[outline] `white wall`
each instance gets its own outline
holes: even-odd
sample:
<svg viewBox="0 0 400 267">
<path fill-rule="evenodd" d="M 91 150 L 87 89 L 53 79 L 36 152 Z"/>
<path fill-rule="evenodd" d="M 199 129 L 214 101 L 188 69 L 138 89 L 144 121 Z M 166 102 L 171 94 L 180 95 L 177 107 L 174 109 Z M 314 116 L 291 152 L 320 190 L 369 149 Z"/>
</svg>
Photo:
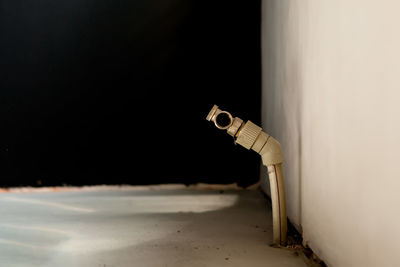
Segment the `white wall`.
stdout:
<svg viewBox="0 0 400 267">
<path fill-rule="evenodd" d="M 284 166 L 289 218 L 303 233 L 304 241 L 330 266 L 342 267 L 353 266 L 387 267 L 400 265 L 400 1 L 342 0 L 327 1 L 319 0 L 262 0 L 262 9 L 263 123 L 263 128 L 281 142 L 286 160 Z"/>
</svg>

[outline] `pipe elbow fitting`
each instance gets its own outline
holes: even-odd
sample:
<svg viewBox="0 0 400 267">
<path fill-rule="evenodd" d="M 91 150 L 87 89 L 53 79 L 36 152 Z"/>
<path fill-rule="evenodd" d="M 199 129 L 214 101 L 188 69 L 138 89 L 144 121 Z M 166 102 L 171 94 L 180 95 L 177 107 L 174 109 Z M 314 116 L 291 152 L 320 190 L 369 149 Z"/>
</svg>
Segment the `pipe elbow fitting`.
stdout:
<svg viewBox="0 0 400 267">
<path fill-rule="evenodd" d="M 283 156 L 281 146 L 279 142 L 276 139 L 264 132 L 263 132 L 261 128 L 250 121 L 247 121 L 245 125 L 241 128 L 237 135 L 236 143 L 241 145 L 248 149 L 251 149 L 261 155 L 263 164 L 267 166 L 270 165 L 278 164 L 283 162 Z"/>
<path fill-rule="evenodd" d="M 242 119 L 235 117 L 234 119 L 229 112 L 220 110 L 217 105 L 214 105 L 207 117 L 207 121 L 212 121 L 218 129 L 227 130 L 227 133 L 235 138 L 235 143 L 239 144 L 249 150 L 251 149 L 261 155 L 263 164 L 267 166 L 282 163 L 283 161 L 283 156 L 280 143 L 275 139 L 261 130 L 263 129 L 250 121 L 244 123 Z"/>
<path fill-rule="evenodd" d="M 270 136 L 269 137 L 267 141 L 259 153 L 261 155 L 262 161 L 265 166 L 273 165 L 281 163 L 284 161 L 283 155 L 280 143 L 274 138 Z"/>
</svg>

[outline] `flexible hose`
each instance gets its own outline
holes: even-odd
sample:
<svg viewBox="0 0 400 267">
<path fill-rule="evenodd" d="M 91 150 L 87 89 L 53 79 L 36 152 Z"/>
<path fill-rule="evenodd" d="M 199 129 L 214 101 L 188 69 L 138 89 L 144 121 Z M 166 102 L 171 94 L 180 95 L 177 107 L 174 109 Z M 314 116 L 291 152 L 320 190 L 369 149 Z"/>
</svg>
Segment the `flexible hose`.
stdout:
<svg viewBox="0 0 400 267">
<path fill-rule="evenodd" d="M 282 164 L 276 164 L 267 166 L 270 184 L 271 196 L 272 207 L 273 227 L 273 240 L 276 245 L 280 245 L 285 246 L 287 238 L 287 224 L 286 205 L 286 201 L 283 176 L 282 168 Z"/>
<path fill-rule="evenodd" d="M 252 149 L 261 155 L 263 163 L 268 169 L 270 183 L 273 221 L 273 240 L 275 245 L 280 246 L 285 246 L 287 239 L 287 228 L 286 201 L 282 168 L 283 157 L 280 143 L 275 139 L 262 131 L 262 128 L 249 121 L 245 123 L 240 118 L 234 117 L 228 112 L 220 110 L 217 105 L 214 105 L 206 119 L 213 122 L 218 129 L 227 130 L 228 134 L 235 138 L 235 143 L 239 144 L 248 149 Z"/>
</svg>

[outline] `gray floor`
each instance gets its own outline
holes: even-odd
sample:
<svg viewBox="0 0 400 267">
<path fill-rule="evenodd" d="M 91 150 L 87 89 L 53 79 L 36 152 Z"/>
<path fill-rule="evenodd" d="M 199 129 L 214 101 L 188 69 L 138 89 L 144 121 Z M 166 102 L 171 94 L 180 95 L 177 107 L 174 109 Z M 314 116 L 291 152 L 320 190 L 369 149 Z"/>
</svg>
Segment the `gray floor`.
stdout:
<svg viewBox="0 0 400 267">
<path fill-rule="evenodd" d="M 76 190 L 61 192 L 44 192 L 0 193 L 0 266 L 8 267 L 21 266 L 27 267 L 38 266 L 60 267 L 64 266 L 105 267 L 130 266 L 254 266 L 306 266 L 301 257 L 291 251 L 269 247 L 271 236 L 271 217 L 269 204 L 258 191 L 185 189 L 163 188 L 154 189 L 129 187 L 120 189 L 103 187 L 98 189 Z"/>
</svg>

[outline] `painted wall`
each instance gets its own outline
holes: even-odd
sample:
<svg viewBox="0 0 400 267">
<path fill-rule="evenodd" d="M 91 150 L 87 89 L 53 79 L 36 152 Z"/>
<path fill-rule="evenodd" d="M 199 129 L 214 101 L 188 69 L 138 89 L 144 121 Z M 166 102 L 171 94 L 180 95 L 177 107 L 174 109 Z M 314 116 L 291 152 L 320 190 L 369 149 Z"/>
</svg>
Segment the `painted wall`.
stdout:
<svg viewBox="0 0 400 267">
<path fill-rule="evenodd" d="M 317 0 L 262 0 L 262 70 L 263 76 L 262 119 L 264 129 L 281 141 L 286 159 L 284 166 L 286 181 L 289 218 L 304 235 L 304 241 L 330 266 L 400 266 L 399 244 L 400 232 L 400 116 L 400 2 L 387 0 L 379 1 L 351 0 L 321 1 Z"/>
</svg>

